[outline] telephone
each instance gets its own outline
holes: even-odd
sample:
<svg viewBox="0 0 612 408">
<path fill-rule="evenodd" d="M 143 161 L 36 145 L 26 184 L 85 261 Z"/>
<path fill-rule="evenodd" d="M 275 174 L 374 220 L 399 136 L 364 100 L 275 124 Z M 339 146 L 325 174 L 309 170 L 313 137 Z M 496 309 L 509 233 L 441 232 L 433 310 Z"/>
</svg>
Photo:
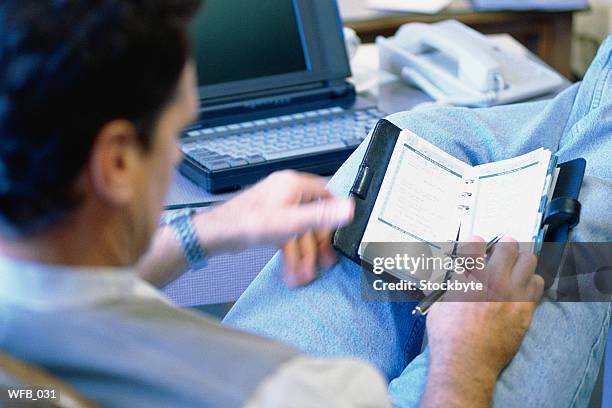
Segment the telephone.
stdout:
<svg viewBox="0 0 612 408">
<path fill-rule="evenodd" d="M 485 36 L 455 20 L 448 20 L 432 24 L 412 23 L 401 26 L 395 35 L 389 38 L 377 37 L 376 43 L 379 50 L 380 68 L 395 74 L 411 84 L 420 88 L 441 104 L 479 107 L 510 103 L 548 93 L 560 87 L 564 81 L 560 75 L 544 65 L 516 52 L 505 50 Z"/>
</svg>

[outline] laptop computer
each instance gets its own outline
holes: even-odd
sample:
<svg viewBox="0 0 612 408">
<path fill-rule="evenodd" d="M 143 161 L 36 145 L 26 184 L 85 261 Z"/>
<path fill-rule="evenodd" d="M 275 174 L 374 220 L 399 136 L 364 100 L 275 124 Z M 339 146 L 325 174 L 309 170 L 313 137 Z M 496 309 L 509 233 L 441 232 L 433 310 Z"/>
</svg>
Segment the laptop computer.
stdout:
<svg viewBox="0 0 612 408">
<path fill-rule="evenodd" d="M 214 193 L 236 189 L 253 183 L 274 171 L 289 168 L 326 175 L 334 172 L 360 143 L 382 115 L 374 106 L 357 97 L 353 85 L 346 81 L 351 74 L 342 32 L 342 26 L 335 0 L 266 0 L 257 2 L 240 0 L 208 0 L 193 23 L 194 53 L 199 78 L 200 116 L 196 125 L 186 130 L 181 140 L 184 157 L 179 169 L 190 180 Z"/>
</svg>

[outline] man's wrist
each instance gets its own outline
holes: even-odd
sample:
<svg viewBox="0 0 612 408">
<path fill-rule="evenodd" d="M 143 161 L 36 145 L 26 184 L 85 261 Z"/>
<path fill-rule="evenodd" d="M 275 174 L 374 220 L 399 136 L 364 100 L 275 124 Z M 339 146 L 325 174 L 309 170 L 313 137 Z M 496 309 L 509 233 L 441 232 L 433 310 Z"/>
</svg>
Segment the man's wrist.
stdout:
<svg viewBox="0 0 612 408">
<path fill-rule="evenodd" d="M 205 248 L 209 256 L 229 252 L 234 252 L 243 249 L 241 245 L 241 238 L 237 226 L 240 222 L 240 218 L 227 217 L 225 213 L 225 207 L 222 205 L 194 215 L 193 220 L 197 235 L 201 245 Z"/>
<path fill-rule="evenodd" d="M 457 355 L 452 358 L 441 358 L 430 354 L 430 361 L 428 375 L 428 381 L 423 402 L 424 407 L 444 406 L 451 407 L 486 407 L 490 406 L 497 379 L 500 371 L 487 364 L 474 362 L 466 355 L 457 351 Z"/>
<path fill-rule="evenodd" d="M 201 241 L 197 233 L 193 218 L 197 215 L 196 209 L 190 209 L 176 212 L 165 217 L 162 221 L 162 225 L 170 227 L 173 231 L 177 241 L 180 246 L 187 264 L 191 270 L 199 270 L 205 267 L 207 263 L 207 254 L 204 249 Z"/>
</svg>

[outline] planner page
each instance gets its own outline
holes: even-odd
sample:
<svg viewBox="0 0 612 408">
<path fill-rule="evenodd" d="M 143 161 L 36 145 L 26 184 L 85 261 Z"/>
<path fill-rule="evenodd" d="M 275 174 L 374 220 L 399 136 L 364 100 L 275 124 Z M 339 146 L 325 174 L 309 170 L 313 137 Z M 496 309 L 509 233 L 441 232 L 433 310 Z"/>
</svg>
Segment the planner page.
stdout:
<svg viewBox="0 0 612 408">
<path fill-rule="evenodd" d="M 471 167 L 424 140 L 408 130 L 404 130 L 400 134 L 392 155 L 380 190 L 361 242 L 419 242 L 438 243 L 456 239 L 460 212 L 457 207 L 462 184 L 462 174 Z"/>
<path fill-rule="evenodd" d="M 550 150 L 540 149 L 515 158 L 482 165 L 475 167 L 474 193 L 475 201 L 469 210 L 471 214 L 471 225 L 462 225 L 462 239 L 469 235 L 480 235 L 487 241 L 499 234 L 510 236 L 521 242 L 527 243 L 534 242 L 539 231 L 540 218 L 540 204 L 542 200 L 542 195 L 547 192 L 546 183 L 551 181 L 547 175 L 551 157 Z"/>
</svg>

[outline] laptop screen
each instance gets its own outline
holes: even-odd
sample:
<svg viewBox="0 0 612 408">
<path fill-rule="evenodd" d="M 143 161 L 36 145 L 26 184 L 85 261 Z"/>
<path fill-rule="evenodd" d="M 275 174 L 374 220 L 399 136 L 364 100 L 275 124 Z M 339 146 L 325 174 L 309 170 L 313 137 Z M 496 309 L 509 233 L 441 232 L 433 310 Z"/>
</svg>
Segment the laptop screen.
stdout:
<svg viewBox="0 0 612 408">
<path fill-rule="evenodd" d="M 309 70 L 303 32 L 299 24 L 297 5 L 293 0 L 256 1 L 234 0 L 208 0 L 204 11 L 198 15 L 194 22 L 193 30 L 198 45 L 194 51 L 199 81 L 202 86 Z"/>
<path fill-rule="evenodd" d="M 203 106 L 221 101 L 247 99 L 249 94 L 262 95 L 280 93 L 288 87 L 303 86 L 321 86 L 322 82 L 343 79 L 351 75 L 342 35 L 342 28 L 335 0 L 260 0 L 256 1 L 234 0 L 207 0 L 194 20 L 192 30 L 200 93 Z"/>
</svg>

